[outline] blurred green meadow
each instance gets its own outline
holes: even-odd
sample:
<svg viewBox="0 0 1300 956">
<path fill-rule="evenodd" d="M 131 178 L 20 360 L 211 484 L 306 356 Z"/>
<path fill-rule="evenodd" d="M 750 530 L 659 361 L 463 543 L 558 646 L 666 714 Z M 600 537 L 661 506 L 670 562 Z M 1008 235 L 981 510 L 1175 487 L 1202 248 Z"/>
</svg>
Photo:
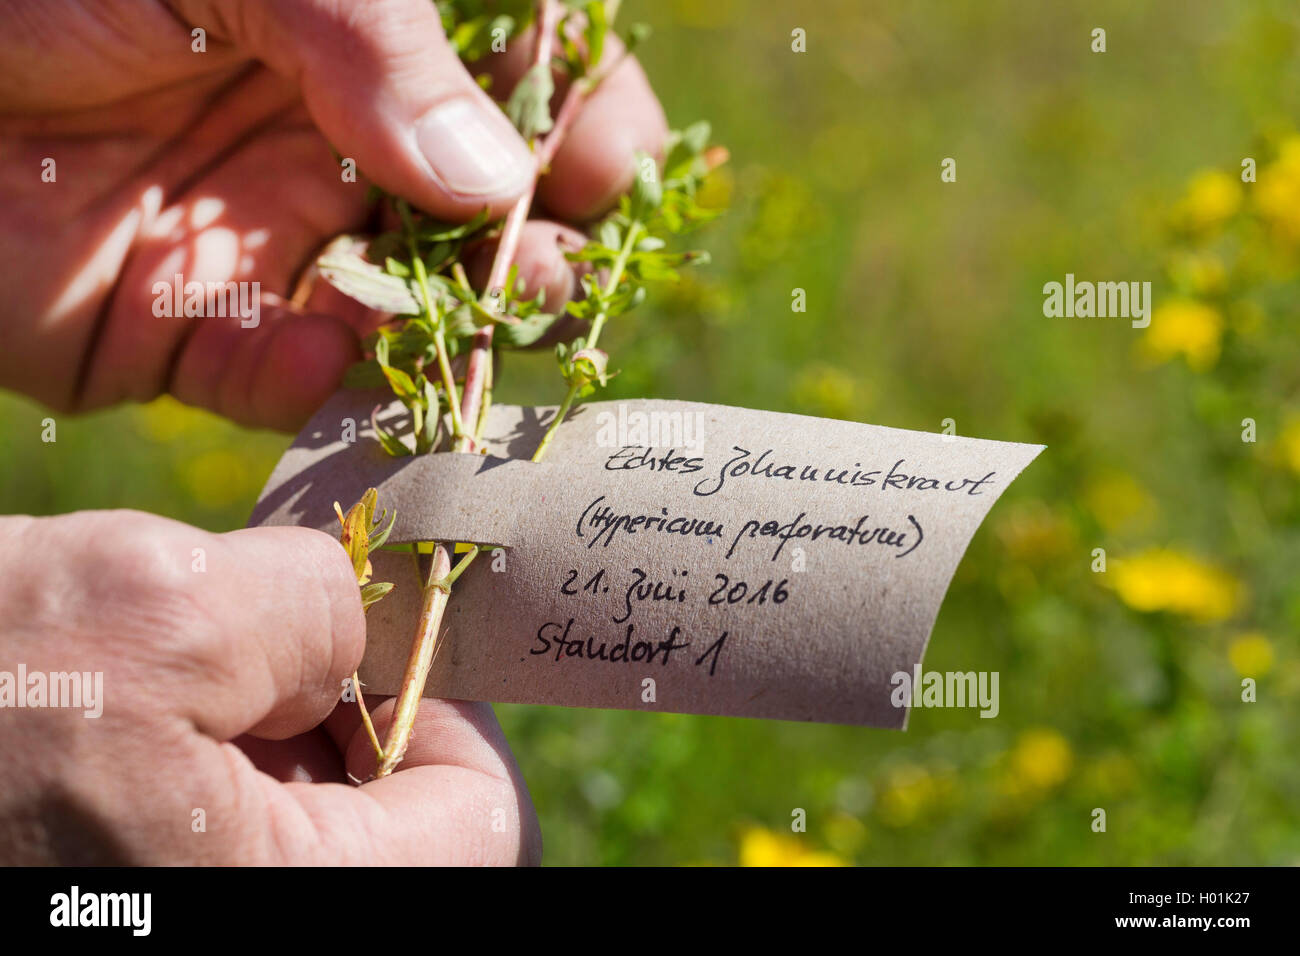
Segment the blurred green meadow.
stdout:
<svg viewBox="0 0 1300 956">
<path fill-rule="evenodd" d="M 654 25 L 641 57 L 675 125 L 706 117 L 733 157 L 708 188 L 731 211 L 697 238 L 715 260 L 606 333 L 616 377 L 606 397 L 655 396 L 736 404 L 939 432 L 950 418 L 960 434 L 1049 445 L 993 510 L 965 557 L 933 632 L 926 669 L 1000 671 L 1001 714 L 988 721 L 972 710 L 917 710 L 906 732 L 720 718 L 502 705 L 497 709 L 540 810 L 548 863 L 1300 864 L 1300 344 L 1300 12 L 1292 2 L 824 2 L 802 5 L 753 0 L 627 2 L 622 16 Z M 243 431 L 168 400 L 58 421 L 58 443 L 40 442 L 42 408 L 8 396 L 0 400 L 0 486 L 6 511 L 42 514 L 108 506 L 148 509 L 215 530 L 240 527 L 288 436 Z M 1042 286 L 1069 273 L 1084 281 L 1152 281 L 1156 312 L 1146 331 L 1121 319 L 1045 318 Z M 511 354 L 501 374 L 499 400 L 554 404 L 562 393 L 551 356 Z M 956 159 L 956 182 L 940 182 L 940 163 Z M 1095 27 L 1106 29 L 1106 53 L 1090 51 Z M 1241 182 L 1244 157 L 1256 159 L 1256 182 Z M 806 53 L 791 52 L 793 29 L 806 30 Z M 807 312 L 791 312 L 793 289 L 806 291 Z M 790 831 L 794 810 L 806 810 L 807 832 Z M 1093 832 L 1094 808 L 1106 810 L 1106 832 Z M 1243 678 L 1254 679 L 1255 702 L 1243 702 Z"/>
</svg>

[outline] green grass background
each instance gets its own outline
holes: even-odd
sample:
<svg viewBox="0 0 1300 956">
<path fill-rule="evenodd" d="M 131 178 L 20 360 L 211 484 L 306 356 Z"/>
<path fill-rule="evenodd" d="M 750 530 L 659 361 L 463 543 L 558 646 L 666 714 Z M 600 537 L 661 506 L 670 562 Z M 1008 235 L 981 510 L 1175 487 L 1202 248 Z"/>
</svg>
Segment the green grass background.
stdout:
<svg viewBox="0 0 1300 956">
<path fill-rule="evenodd" d="M 1167 243 L 1162 219 L 1194 172 L 1212 166 L 1234 171 L 1264 135 L 1300 122 L 1300 16 L 1289 2 L 824 2 L 801 5 L 755 0 L 628 2 L 624 14 L 656 27 L 642 57 L 674 124 L 707 117 L 734 157 L 719 188 L 733 209 L 699 238 L 715 262 L 607 334 L 617 376 L 608 397 L 661 396 L 815 414 L 937 432 L 948 417 L 962 434 L 1051 445 L 995 508 L 970 548 L 935 627 L 926 668 L 1001 672 L 1001 716 L 983 721 L 971 711 L 918 711 L 906 733 L 737 719 L 514 706 L 496 708 L 533 790 L 551 863 L 734 863 L 750 826 L 788 834 L 795 807 L 808 813 L 798 845 L 862 863 L 936 864 L 1300 863 L 1300 736 L 1297 732 L 1300 537 L 1295 479 L 1265 454 L 1287 416 L 1300 410 L 1295 295 L 1275 298 L 1263 357 L 1195 374 L 1177 361 L 1153 367 L 1134 358 L 1139 334 L 1122 321 L 1044 319 L 1041 286 L 1072 271 L 1080 278 L 1154 280 L 1159 301 Z M 141 507 L 216 530 L 240 527 L 287 437 L 245 432 L 169 401 L 60 420 L 57 445 L 39 442 L 41 409 L 17 397 L 0 398 L 0 493 L 5 511 L 44 514 L 87 508 Z M 1210 622 L 1128 609 L 1088 566 L 1094 546 L 1114 555 L 1166 545 L 1213 563 L 1243 583 L 1246 597 L 1230 619 Z M 1132 477 L 1151 499 L 1142 522 L 1104 528 L 1085 504 L 1088 483 L 1115 471 Z M 561 394 L 552 358 L 510 356 L 500 400 L 553 404 Z M 1273 653 L 1255 704 L 1243 704 L 1229 649 L 1241 632 L 1264 634 Z M 1237 421 L 1258 418 L 1260 446 L 1242 445 Z M 1090 30 L 1106 28 L 1108 52 L 1090 53 Z M 957 159 L 957 183 L 940 183 L 942 158 Z M 807 290 L 807 313 L 790 312 L 792 289 Z M 793 28 L 807 31 L 807 53 L 791 52 Z M 1107 809 L 1107 832 L 1091 831 L 1094 807 Z"/>
</svg>

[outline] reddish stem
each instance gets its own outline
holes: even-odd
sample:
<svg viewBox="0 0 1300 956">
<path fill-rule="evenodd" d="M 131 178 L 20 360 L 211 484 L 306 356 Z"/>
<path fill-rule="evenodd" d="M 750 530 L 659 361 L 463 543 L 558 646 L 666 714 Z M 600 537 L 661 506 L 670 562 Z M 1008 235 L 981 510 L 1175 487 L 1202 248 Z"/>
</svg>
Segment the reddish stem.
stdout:
<svg viewBox="0 0 1300 956">
<path fill-rule="evenodd" d="M 538 150 L 539 169 L 543 173 L 547 171 L 564 138 L 580 111 L 591 86 L 581 79 L 572 83 L 568 89 L 559 111 L 554 121 L 552 129 L 542 141 Z"/>
<path fill-rule="evenodd" d="M 499 290 L 504 294 L 504 287 L 517 254 L 523 226 L 529 215 L 537 184 L 536 178 L 508 213 L 493 261 L 485 291 L 489 297 Z M 475 333 L 468 358 L 461 407 L 461 422 L 477 422 L 482 405 L 491 360 L 494 326 L 488 325 Z M 591 85 L 580 80 L 570 85 L 550 132 L 536 144 L 538 177 L 547 169 L 577 115 Z M 545 1 L 539 20 L 537 40 L 532 61 L 534 65 L 550 63 L 553 38 L 561 11 L 560 4 Z M 477 451 L 474 437 L 466 432 L 453 450 L 467 452 Z"/>
<path fill-rule="evenodd" d="M 529 187 L 512 208 L 506 218 L 485 290 L 489 297 L 497 290 L 504 290 L 511 266 L 517 253 L 523 226 L 528 216 L 536 185 L 535 179 L 533 185 Z M 462 395 L 461 422 L 477 422 L 483 398 L 492 351 L 493 325 L 487 325 L 476 332 L 471 345 Z M 476 450 L 476 444 L 472 435 L 467 430 L 454 450 L 471 452 Z"/>
</svg>

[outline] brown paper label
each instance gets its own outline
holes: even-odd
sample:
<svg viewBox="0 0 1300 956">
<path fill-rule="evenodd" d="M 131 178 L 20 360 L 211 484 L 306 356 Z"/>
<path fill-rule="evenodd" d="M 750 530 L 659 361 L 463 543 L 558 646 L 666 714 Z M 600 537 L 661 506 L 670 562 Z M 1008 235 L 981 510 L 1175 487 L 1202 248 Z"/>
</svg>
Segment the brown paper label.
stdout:
<svg viewBox="0 0 1300 956">
<path fill-rule="evenodd" d="M 390 543 L 439 540 L 491 544 L 456 584 L 428 682 L 426 695 L 460 699 L 749 716 L 901 728 L 907 720 L 894 677 L 919 665 L 946 589 L 968 543 L 995 500 L 1043 447 L 687 402 L 650 400 L 587 403 L 560 427 L 544 463 L 527 461 L 554 409 L 495 405 L 485 428 L 488 455 L 435 454 L 399 459 L 386 455 L 370 432 L 369 413 L 378 401 L 386 404 L 379 420 L 396 428 L 404 412 L 378 393 L 340 392 L 319 412 L 276 466 L 250 523 L 305 525 L 338 534 L 333 502 L 350 507 L 370 485 L 379 488 L 380 506 L 398 512 Z M 396 582 L 395 590 L 369 612 L 367 650 L 361 676 L 368 692 L 388 695 L 397 691 L 419 608 L 419 583 L 410 553 L 375 553 L 375 580 Z"/>
</svg>

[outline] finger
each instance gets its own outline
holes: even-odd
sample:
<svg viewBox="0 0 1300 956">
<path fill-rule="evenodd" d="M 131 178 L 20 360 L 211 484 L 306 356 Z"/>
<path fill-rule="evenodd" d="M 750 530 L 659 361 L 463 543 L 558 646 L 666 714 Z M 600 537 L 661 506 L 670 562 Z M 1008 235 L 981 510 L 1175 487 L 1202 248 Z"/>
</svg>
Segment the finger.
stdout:
<svg viewBox="0 0 1300 956">
<path fill-rule="evenodd" d="M 372 0 L 362 6 L 328 0 L 286 0 L 275 4 L 257 0 L 173 0 L 173 5 L 187 21 L 213 29 L 281 73 L 297 79 L 310 113 L 327 138 L 374 182 L 442 218 L 466 219 L 486 205 L 501 215 L 524 190 L 535 174 L 532 154 L 501 111 L 470 77 L 446 40 L 436 6 L 426 0 Z"/>
<path fill-rule="evenodd" d="M 229 648 L 220 682 L 189 708 L 197 724 L 222 740 L 244 731 L 259 737 L 281 739 L 308 732 L 332 711 L 364 651 L 365 625 L 354 570 L 341 545 L 323 533 L 301 528 L 252 528 L 221 534 L 207 560 L 208 573 L 217 575 L 196 588 L 195 599 L 226 637 Z"/>
<path fill-rule="evenodd" d="M 541 835 L 525 783 L 492 711 L 487 704 L 427 698 L 421 701 L 408 751 L 394 775 L 365 783 L 354 795 L 358 802 L 383 807 L 384 814 L 369 819 L 370 831 L 381 859 L 388 863 L 534 863 L 541 860 Z M 324 725 L 345 756 L 349 775 L 364 781 L 374 772 L 375 757 L 355 703 L 341 704 Z M 367 697 L 377 732 L 382 740 L 392 717 L 393 699 Z M 334 801 L 335 795 L 316 792 L 317 812 L 356 812 L 351 800 Z"/>
<path fill-rule="evenodd" d="M 133 511 L 96 511 L 28 521 L 21 528 L 14 552 L 34 555 L 32 561 L 13 570 L 32 587 L 45 575 L 50 592 L 67 598 L 50 633 L 78 637 L 89 670 L 103 670 L 113 686 L 148 689 L 148 693 L 121 696 L 158 716 L 177 718 L 222 741 L 247 733 L 278 739 L 308 731 L 329 715 L 364 651 L 365 623 L 353 566 L 339 542 L 316 530 L 290 527 L 258 528 L 215 534 L 161 517 Z M 102 635 L 102 640 L 87 641 L 84 635 Z"/>
<path fill-rule="evenodd" d="M 341 756 L 328 735 L 320 727 L 306 733 L 284 740 L 268 740 L 248 735 L 241 736 L 233 742 L 249 759 L 258 770 L 282 782 L 345 783 Z"/>
<path fill-rule="evenodd" d="M 196 325 L 176 362 L 169 385 L 170 392 L 181 401 L 207 408 L 242 425 L 292 431 L 300 428 L 337 388 L 348 366 L 362 357 L 356 333 L 344 320 L 328 314 L 301 313 L 273 295 L 262 294 L 257 328 L 244 329 L 239 319 L 209 318 Z"/>
<path fill-rule="evenodd" d="M 557 312 L 574 296 L 577 288 L 575 264 L 566 259 L 565 254 L 581 250 L 587 238 L 575 229 L 553 222 L 541 220 L 531 220 L 524 224 L 514 261 L 524 285 L 524 298 L 532 299 L 542 292 L 546 311 Z M 499 243 L 495 238 L 466 251 L 466 265 L 470 278 L 477 288 L 485 287 Z"/>
<path fill-rule="evenodd" d="M 224 162 L 193 182 L 141 230 L 104 319 L 82 388 L 82 403 L 89 408 L 129 398 L 147 400 L 166 389 L 184 402 L 206 407 L 248 426 L 295 430 L 335 390 L 347 367 L 360 356 L 359 338 L 373 328 L 373 316 L 340 295 L 329 298 L 327 283 L 321 282 L 303 310 L 286 301 L 301 272 L 330 236 L 358 225 L 365 215 L 364 185 L 344 183 L 318 134 L 305 118 L 290 114 L 227 156 Z M 291 178 L 296 187 L 286 195 L 280 184 Z"/>
<path fill-rule="evenodd" d="M 538 187 L 538 196 L 543 205 L 558 218 L 580 222 L 590 220 L 605 211 L 630 187 L 635 170 L 635 155 L 639 150 L 661 159 L 668 132 L 666 117 L 639 63 L 632 57 L 625 57 L 596 87 L 574 121 Z M 604 55 L 612 64 L 622 53 L 621 45 L 614 41 Z"/>
<path fill-rule="evenodd" d="M 615 66 L 584 104 L 539 186 L 539 199 L 558 218 L 581 222 L 594 218 L 609 207 L 631 185 L 636 151 L 643 151 L 661 158 L 668 131 L 664 112 L 637 60 L 625 55 L 625 48 L 618 36 L 608 36 L 601 63 Z M 490 76 L 493 91 L 509 91 L 529 67 L 534 31 L 530 29 L 509 44 L 506 50 L 489 55 L 474 66 Z M 557 73 L 557 92 L 551 104 L 553 115 L 557 113 L 568 90 L 562 76 Z"/>
</svg>

